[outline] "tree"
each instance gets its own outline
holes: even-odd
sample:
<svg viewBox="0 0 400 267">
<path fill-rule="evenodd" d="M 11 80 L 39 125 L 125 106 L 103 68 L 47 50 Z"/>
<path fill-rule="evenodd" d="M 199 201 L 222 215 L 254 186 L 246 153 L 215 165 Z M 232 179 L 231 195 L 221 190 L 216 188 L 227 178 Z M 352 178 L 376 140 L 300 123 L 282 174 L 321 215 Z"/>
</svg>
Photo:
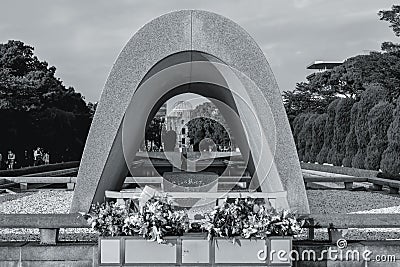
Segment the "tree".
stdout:
<svg viewBox="0 0 400 267">
<path fill-rule="evenodd" d="M 97 108 L 98 103 L 96 101 L 95 103 L 89 102 L 87 106 L 88 106 L 90 116 L 91 120 L 93 118 Z"/>
<path fill-rule="evenodd" d="M 328 115 L 325 113 L 321 114 L 319 114 L 315 119 L 313 123 L 312 134 L 311 138 L 312 142 L 310 151 L 309 156 L 309 161 L 314 164 L 317 160 L 317 156 L 321 150 L 324 143 L 324 130 Z"/>
<path fill-rule="evenodd" d="M 214 103 L 210 102 L 205 102 L 201 104 L 196 106 L 192 112 L 192 117 L 195 118 L 201 117 L 205 118 L 209 118 L 217 122 L 223 126 L 223 128 L 230 134 L 228 135 L 232 137 L 232 133 L 229 127 L 229 126 L 217 107 L 216 107 Z"/>
<path fill-rule="evenodd" d="M 355 100 L 351 98 L 343 98 L 338 101 L 335 112 L 334 127 L 334 134 L 332 140 L 332 144 L 326 160 L 336 166 L 342 166 L 342 162 L 345 156 L 346 149 L 344 140 L 345 140 L 350 128 L 350 112 Z"/>
<path fill-rule="evenodd" d="M 286 111 L 290 122 L 293 122 L 294 118 L 301 113 L 323 113 L 327 107 L 334 97 L 334 93 L 321 93 L 320 88 L 304 82 L 300 82 L 302 83 L 297 83 L 295 89 L 292 91 L 287 91 L 283 92 L 283 100 Z"/>
<path fill-rule="evenodd" d="M 386 21 L 390 23 L 390 27 L 393 31 L 396 36 L 400 38 L 400 5 L 393 5 L 391 9 L 389 10 L 382 10 L 378 12 L 378 16 L 380 17 L 380 20 Z M 400 48 L 400 44 L 395 44 L 391 42 L 384 42 L 382 45 L 382 50 L 389 52 L 394 52 L 399 50 Z"/>
<path fill-rule="evenodd" d="M 358 150 L 352 161 L 352 165 L 354 168 L 358 168 L 365 169 L 365 159 L 367 152 L 367 147 L 371 137 L 370 136 L 368 126 L 368 114 L 373 107 L 378 103 L 383 100 L 387 100 L 386 92 L 384 88 L 380 85 L 369 85 L 367 90 L 364 91 L 358 104 L 358 108 L 357 117 L 355 123 L 355 134 L 356 132 Z"/>
<path fill-rule="evenodd" d="M 298 83 L 293 91 L 283 92 L 283 99 L 292 129 L 297 148 L 301 150 L 298 155 L 302 159 L 306 150 L 303 145 L 305 136 L 300 136 L 308 131 L 304 130 L 306 113 L 326 113 L 322 148 L 320 142 L 321 138 L 320 125 L 321 121 L 314 122 L 313 131 L 313 141 L 308 158 L 312 162 L 315 158 L 315 154 L 318 150 L 316 158 L 319 163 L 327 162 L 348 167 L 367 168 L 377 169 L 377 164 L 382 150 L 385 146 L 385 138 L 378 138 L 384 133 L 389 112 L 384 114 L 378 110 L 374 110 L 382 116 L 378 132 L 373 125 L 379 121 L 378 117 L 371 118 L 371 109 L 381 101 L 387 102 L 385 108 L 381 106 L 377 107 L 387 109 L 389 105 L 394 105 L 400 96 L 400 44 L 387 42 L 382 44 L 383 52 L 372 52 L 366 55 L 359 55 L 349 58 L 342 64 L 330 70 L 315 74 L 309 77 L 307 82 Z M 383 10 L 378 13 L 380 20 L 389 22 L 396 36 L 400 38 L 400 5 L 393 5 L 390 10 Z M 346 99 L 348 102 L 334 111 L 332 105 L 337 98 Z M 393 166 L 389 158 L 382 159 L 381 166 L 385 165 L 388 170 Z M 370 129 L 370 120 L 375 121 Z"/>
<path fill-rule="evenodd" d="M 199 145 L 201 141 L 207 138 L 211 139 L 215 144 L 224 146 L 228 146 L 230 141 L 229 136 L 227 132 L 222 124 L 213 119 L 201 117 L 197 117 L 189 121 L 187 125 L 188 127 L 188 136 L 191 140 L 191 143 L 193 143 L 195 151 L 198 151 Z"/>
<path fill-rule="evenodd" d="M 396 107 L 393 114 L 393 120 L 389 127 L 387 132 L 388 144 L 386 149 L 382 155 L 382 159 L 380 164 L 382 171 L 394 175 L 398 175 L 400 172 L 400 152 L 399 154 L 400 148 L 400 96 L 396 103 Z"/>
<path fill-rule="evenodd" d="M 298 150 L 297 142 L 299 135 L 304 125 L 305 121 L 307 117 L 307 113 L 301 113 L 295 117 L 292 124 L 293 131 L 292 129 L 293 135 L 295 142 Z"/>
<path fill-rule="evenodd" d="M 307 122 L 309 121 L 311 114 L 309 113 L 304 113 L 306 114 L 302 114 L 302 119 L 298 122 L 302 124 L 300 125 L 299 123 L 298 127 L 299 133 L 298 133 L 296 141 L 297 149 L 298 156 L 300 161 L 305 161 L 305 154 L 306 144 L 307 138 L 306 133 L 309 132 L 309 126 L 311 124 Z"/>
<path fill-rule="evenodd" d="M 386 53 L 372 52 L 367 55 L 359 55 L 348 59 L 342 64 L 330 70 L 320 73 L 316 73 L 308 82 L 302 83 L 298 83 L 293 91 L 287 91 L 283 93 L 283 99 L 290 123 L 299 113 L 324 113 L 331 102 L 338 97 L 344 97 L 351 98 L 357 101 L 360 99 L 361 95 L 366 89 L 366 85 L 371 84 L 380 84 L 386 92 L 389 98 L 389 102 L 394 103 L 400 95 L 400 53 Z"/>
<path fill-rule="evenodd" d="M 380 166 L 381 158 L 383 153 L 387 147 L 387 131 L 392 121 L 393 115 L 393 105 L 387 102 L 380 102 L 372 108 L 368 114 L 368 124 L 369 134 L 371 138 L 369 142 L 367 148 L 367 152 L 365 160 L 365 165 L 366 169 L 375 170 L 379 170 Z"/>
<path fill-rule="evenodd" d="M 193 144 L 196 151 L 199 149 L 199 145 L 201 140 L 208 138 L 212 140 L 215 144 L 225 146 L 229 146 L 229 143 L 235 141 L 230 139 L 231 136 L 233 140 L 232 133 L 227 123 L 218 109 L 212 102 L 205 102 L 195 107 L 195 108 L 192 112 L 193 119 L 187 124 L 188 128 L 188 136 Z"/>
<path fill-rule="evenodd" d="M 313 129 L 314 123 L 319 114 L 308 114 L 308 117 L 301 132 L 300 133 L 298 138 L 300 139 L 303 144 L 304 148 L 303 150 L 302 157 L 303 162 L 307 162 L 311 161 L 311 151 L 314 140 L 312 139 L 313 135 Z"/>
<path fill-rule="evenodd" d="M 326 122 L 324 130 L 324 142 L 322 147 L 320 151 L 317 156 L 317 159 L 318 163 L 322 164 L 327 162 L 329 152 L 332 144 L 332 140 L 334 135 L 334 126 L 336 111 L 336 107 L 340 99 L 336 99 L 328 106 L 327 113 L 328 116 Z"/>
<path fill-rule="evenodd" d="M 342 162 L 343 166 L 348 167 L 352 167 L 352 162 L 354 157 L 357 153 L 358 149 L 357 138 L 355 131 L 355 125 L 358 115 L 358 102 L 357 102 L 353 104 L 353 105 L 350 112 L 350 124 L 349 131 L 346 137 L 345 142 L 345 157 L 344 157 Z"/>
<path fill-rule="evenodd" d="M 81 94 L 77 92 L 71 87 L 66 88 L 60 79 L 55 76 L 56 67 L 49 67 L 47 62 L 39 60 L 34 54 L 34 49 L 20 41 L 11 40 L 4 44 L 0 44 L 0 116 L 2 123 L 2 130 L 0 134 L 0 153 L 5 153 L 8 148 L 16 152 L 17 158 L 23 158 L 24 150 L 31 152 L 33 148 L 40 146 L 51 153 L 51 161 L 72 160 L 79 160 L 81 156 L 91 121 L 90 111 Z"/>
<path fill-rule="evenodd" d="M 145 140 L 146 150 L 149 151 L 153 151 L 153 147 L 155 147 L 160 150 L 161 146 L 162 142 L 161 143 L 162 132 L 164 124 L 164 119 L 160 118 L 154 117 L 150 122 L 146 129 L 145 134 Z"/>
</svg>

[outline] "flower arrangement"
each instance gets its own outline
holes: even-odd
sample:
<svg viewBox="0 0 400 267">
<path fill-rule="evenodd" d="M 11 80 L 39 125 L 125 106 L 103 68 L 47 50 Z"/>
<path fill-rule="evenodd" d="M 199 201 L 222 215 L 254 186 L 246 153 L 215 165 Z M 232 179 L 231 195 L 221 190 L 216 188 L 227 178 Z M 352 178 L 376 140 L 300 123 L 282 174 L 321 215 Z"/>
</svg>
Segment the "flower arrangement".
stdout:
<svg viewBox="0 0 400 267">
<path fill-rule="evenodd" d="M 123 230 L 122 230 L 125 220 L 129 213 L 128 208 L 124 205 L 119 205 L 113 202 L 106 202 L 99 204 L 92 204 L 91 214 L 86 214 L 85 218 L 86 217 L 93 230 L 99 233 L 100 236 L 118 236 L 123 234 Z"/>
<path fill-rule="evenodd" d="M 176 211 L 169 200 L 165 198 L 164 199 L 158 198 L 153 198 L 147 201 L 141 212 L 131 214 L 124 220 L 123 231 L 125 235 L 140 235 L 147 239 L 160 243 L 164 242 L 163 236 L 180 236 L 189 230 L 189 220 L 186 211 Z"/>
<path fill-rule="evenodd" d="M 134 211 L 127 206 L 118 204 L 112 202 L 93 205 L 90 214 L 86 214 L 89 223 L 94 230 L 98 232 L 100 236 L 132 236 L 137 235 L 149 240 L 164 243 L 164 236 L 180 236 L 189 231 L 189 221 L 187 213 L 183 210 L 179 211 L 175 210 L 170 200 L 164 197 L 153 197 L 147 201 L 140 211 Z M 285 210 L 280 211 L 258 204 L 252 198 L 246 199 L 237 199 L 231 203 L 226 200 L 221 206 L 217 206 L 213 211 L 205 214 L 206 219 L 199 223 L 199 227 L 193 230 L 198 230 L 208 232 L 208 238 L 219 237 L 232 238 L 234 243 L 238 237 L 247 238 L 260 238 L 264 239 L 270 236 L 293 236 L 299 234 L 304 221 L 298 218 L 295 214 Z"/>
<path fill-rule="evenodd" d="M 275 209 L 271 215 L 271 220 L 269 224 L 268 229 L 269 236 L 294 236 L 299 234 L 305 222 L 303 219 L 298 218 L 295 214 L 290 212 L 287 210 L 277 211 Z"/>
<path fill-rule="evenodd" d="M 268 208 L 263 205 L 256 204 L 253 199 L 247 198 L 249 199 L 236 199 L 236 201 L 232 203 L 224 202 L 223 205 L 217 207 L 210 213 L 206 215 L 206 220 L 202 227 L 208 232 L 208 238 L 219 237 L 233 238 L 234 243 L 237 237 L 250 238 L 254 237 L 263 239 L 269 236 L 292 236 L 296 235 L 300 232 L 303 221 L 297 218 L 294 213 L 284 210 L 278 212 L 274 209 Z"/>
<path fill-rule="evenodd" d="M 188 231 L 189 221 L 186 211 L 175 211 L 171 203 L 167 198 L 154 197 L 147 201 L 141 211 L 136 211 L 129 209 L 126 205 L 122 205 L 111 202 L 107 202 L 93 205 L 90 213 L 86 215 L 88 222 L 95 231 L 101 236 L 127 236 L 140 235 L 146 239 L 160 243 L 164 242 L 163 236 L 181 235 Z"/>
</svg>

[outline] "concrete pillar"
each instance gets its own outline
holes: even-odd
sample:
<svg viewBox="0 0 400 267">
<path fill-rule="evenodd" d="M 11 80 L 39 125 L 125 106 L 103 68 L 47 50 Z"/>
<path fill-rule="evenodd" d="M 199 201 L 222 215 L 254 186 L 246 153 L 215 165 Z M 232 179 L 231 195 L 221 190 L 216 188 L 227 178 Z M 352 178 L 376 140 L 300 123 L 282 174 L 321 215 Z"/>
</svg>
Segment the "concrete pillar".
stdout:
<svg viewBox="0 0 400 267">
<path fill-rule="evenodd" d="M 344 182 L 345 188 L 347 190 L 351 190 L 353 187 L 353 182 Z"/>
<path fill-rule="evenodd" d="M 28 183 L 20 183 L 20 189 L 23 190 L 27 190 L 28 188 Z"/>
<path fill-rule="evenodd" d="M 382 191 L 383 186 L 378 184 L 373 184 L 373 186 L 371 188 L 372 190 L 377 191 Z"/>
<path fill-rule="evenodd" d="M 389 193 L 392 194 L 398 194 L 399 192 L 399 188 L 397 187 L 389 187 L 390 191 Z"/>
<path fill-rule="evenodd" d="M 304 182 L 305 188 L 308 189 L 310 188 L 310 183 L 306 182 Z"/>
<path fill-rule="evenodd" d="M 67 183 L 67 189 L 70 190 L 74 190 L 75 186 L 75 183 Z"/>
<path fill-rule="evenodd" d="M 274 198 L 268 198 L 269 204 L 270 202 L 271 207 L 275 209 L 276 207 L 276 199 Z"/>
<path fill-rule="evenodd" d="M 40 244 L 53 245 L 54 245 L 57 243 L 58 239 L 59 229 L 42 228 L 44 229 L 40 229 Z"/>
<path fill-rule="evenodd" d="M 340 229 L 328 228 L 329 242 L 333 243 L 331 244 L 335 244 L 337 243 L 339 239 L 344 239 L 344 235 L 348 232 L 348 229 Z"/>
</svg>

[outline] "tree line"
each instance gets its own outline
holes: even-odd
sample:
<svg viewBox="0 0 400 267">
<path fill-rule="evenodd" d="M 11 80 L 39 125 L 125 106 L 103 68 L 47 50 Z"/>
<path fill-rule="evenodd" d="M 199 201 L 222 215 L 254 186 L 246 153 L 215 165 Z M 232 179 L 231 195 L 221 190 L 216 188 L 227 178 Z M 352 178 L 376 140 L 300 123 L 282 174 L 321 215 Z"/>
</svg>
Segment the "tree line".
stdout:
<svg viewBox="0 0 400 267">
<path fill-rule="evenodd" d="M 4 158 L 9 150 L 15 152 L 17 165 L 27 160 L 25 154 L 32 156 L 33 149 L 40 147 L 50 153 L 50 162 L 80 160 L 83 149 L 91 122 L 92 116 L 95 108 L 95 104 L 85 102 L 84 97 L 72 87 L 66 87 L 63 83 L 55 74 L 56 70 L 55 66 L 49 66 L 47 62 L 39 60 L 34 54 L 34 48 L 19 41 L 11 40 L 0 45 L 0 152 Z"/>
<path fill-rule="evenodd" d="M 298 83 L 293 91 L 284 92 L 283 96 L 285 107 L 289 117 L 298 153 L 299 159 L 304 162 L 328 163 L 333 165 L 375 170 L 381 170 L 386 173 L 395 174 L 400 174 L 400 45 L 395 43 L 383 42 L 381 52 L 372 52 L 367 55 L 360 55 L 347 59 L 343 64 L 325 72 L 315 74 L 306 82 Z M 400 37 L 400 5 L 395 5 L 389 10 L 383 10 L 378 13 L 381 20 L 389 22 L 396 36 Z"/>
</svg>

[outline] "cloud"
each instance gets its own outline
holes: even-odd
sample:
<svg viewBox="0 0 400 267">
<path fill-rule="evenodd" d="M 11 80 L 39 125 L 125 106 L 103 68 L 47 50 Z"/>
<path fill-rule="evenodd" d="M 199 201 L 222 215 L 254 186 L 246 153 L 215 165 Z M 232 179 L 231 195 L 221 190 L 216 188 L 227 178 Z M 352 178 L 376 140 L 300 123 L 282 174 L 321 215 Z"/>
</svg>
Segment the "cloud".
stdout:
<svg viewBox="0 0 400 267">
<path fill-rule="evenodd" d="M 303 8 L 308 7 L 311 3 L 313 1 L 307 0 L 294 0 L 294 6 L 297 8 Z"/>
<path fill-rule="evenodd" d="M 139 1 L 110 1 L 104 0 L 94 1 L 62 0 L 58 1 L 44 0 L 40 2 L 25 0 L 16 0 L 3 3 L 0 12 L 0 42 L 5 42 L 9 39 L 18 39 L 34 46 L 39 57 L 57 67 L 57 75 L 69 86 L 73 86 L 91 101 L 97 101 L 112 65 L 124 45 L 139 28 L 155 17 L 174 10 L 185 9 L 201 9 L 218 13 L 235 21 L 250 33 L 264 51 L 282 90 L 294 89 L 295 83 L 304 80 L 308 72 L 304 66 L 316 59 L 341 60 L 367 50 L 378 50 L 383 41 L 394 40 L 394 36 L 386 23 L 379 21 L 376 13 L 381 9 L 390 8 L 392 1 L 386 0 L 377 1 L 371 0 L 300 0 L 284 1 L 262 0 L 239 1 L 223 0 L 182 1 L 176 0 L 159 1 L 155 0 Z"/>
</svg>

